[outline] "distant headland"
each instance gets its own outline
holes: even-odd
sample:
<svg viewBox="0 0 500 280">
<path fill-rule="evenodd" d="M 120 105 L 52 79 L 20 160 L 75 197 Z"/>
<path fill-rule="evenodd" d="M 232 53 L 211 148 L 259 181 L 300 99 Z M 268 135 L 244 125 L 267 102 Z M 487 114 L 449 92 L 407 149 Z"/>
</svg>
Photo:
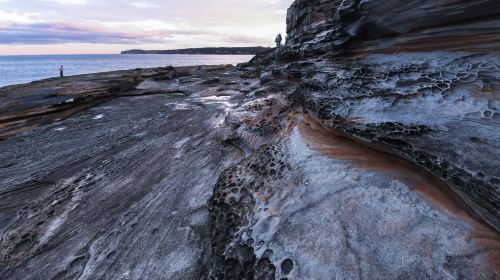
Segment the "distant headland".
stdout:
<svg viewBox="0 0 500 280">
<path fill-rule="evenodd" d="M 213 55 L 254 55 L 264 51 L 270 50 L 270 48 L 264 47 L 208 47 L 206 48 L 189 48 L 185 49 L 163 50 L 148 50 L 134 49 L 120 52 L 122 54 L 190 54 Z"/>
</svg>

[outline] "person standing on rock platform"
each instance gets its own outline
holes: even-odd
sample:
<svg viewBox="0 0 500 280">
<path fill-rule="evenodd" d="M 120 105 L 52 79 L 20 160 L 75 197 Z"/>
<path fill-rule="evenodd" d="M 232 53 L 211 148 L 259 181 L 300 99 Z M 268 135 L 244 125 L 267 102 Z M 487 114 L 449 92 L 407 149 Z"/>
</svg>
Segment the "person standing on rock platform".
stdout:
<svg viewBox="0 0 500 280">
<path fill-rule="evenodd" d="M 61 65 L 59 71 L 60 69 L 60 77 L 64 77 L 64 67 L 65 66 Z"/>
<path fill-rule="evenodd" d="M 280 34 L 278 34 L 275 40 L 276 44 L 276 47 L 279 48 L 282 46 L 282 35 Z"/>
</svg>

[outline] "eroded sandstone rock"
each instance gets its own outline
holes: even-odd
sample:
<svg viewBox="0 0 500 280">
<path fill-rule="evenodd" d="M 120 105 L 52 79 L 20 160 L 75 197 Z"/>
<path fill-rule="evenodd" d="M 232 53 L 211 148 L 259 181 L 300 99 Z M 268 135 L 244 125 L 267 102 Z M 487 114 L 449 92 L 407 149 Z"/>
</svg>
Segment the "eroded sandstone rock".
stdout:
<svg viewBox="0 0 500 280">
<path fill-rule="evenodd" d="M 0 89 L 1 141 L 0 191 L 0 279 L 108 279 L 497 279 L 500 273 L 499 200 L 499 56 L 498 4 L 492 0 L 468 1 L 372 1 L 296 0 L 288 11 L 288 43 L 283 49 L 269 51 L 238 67 L 216 66 L 144 69 L 49 80 Z"/>
<path fill-rule="evenodd" d="M 291 121 L 291 134 L 269 142 L 267 149 L 278 146 L 283 163 L 291 168 L 281 175 L 290 181 L 271 180 L 256 190 L 251 183 L 261 175 L 247 176 L 250 172 L 240 172 L 249 165 L 260 165 L 265 152 L 258 150 L 248 159 L 220 178 L 211 201 L 212 223 L 226 225 L 212 234 L 225 240 L 215 248 L 226 258 L 219 256 L 213 264 L 216 279 L 232 278 L 235 274 L 224 274 L 223 260 L 239 267 L 239 277 L 256 274 L 258 261 L 271 261 L 275 276 L 264 279 L 384 279 L 497 278 L 500 205 L 499 148 L 499 59 L 500 38 L 498 4 L 493 1 L 334 1 L 294 1 L 288 12 L 288 40 L 285 48 L 255 57 L 248 65 L 262 70 L 261 79 L 263 84 L 279 81 L 293 82 L 295 88 L 289 97 L 305 115 L 297 117 L 301 134 Z M 246 194 L 241 200 L 229 194 L 235 180 Z M 238 252 L 243 246 L 248 254 L 240 260 Z"/>
</svg>

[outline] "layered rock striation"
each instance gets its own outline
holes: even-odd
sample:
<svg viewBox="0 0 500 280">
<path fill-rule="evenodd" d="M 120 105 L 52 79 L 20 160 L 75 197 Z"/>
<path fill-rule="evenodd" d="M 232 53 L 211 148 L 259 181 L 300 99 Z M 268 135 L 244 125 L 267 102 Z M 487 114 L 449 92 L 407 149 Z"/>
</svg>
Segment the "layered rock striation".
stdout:
<svg viewBox="0 0 500 280">
<path fill-rule="evenodd" d="M 245 170 L 252 165 L 262 172 L 257 177 L 236 168 L 220 178 L 212 202 L 214 223 L 227 225 L 213 235 L 219 238 L 224 237 L 226 267 L 238 267 L 241 275 L 272 271 L 276 278 L 309 279 L 396 279 L 401 277 L 419 279 L 435 279 L 451 275 L 458 278 L 496 278 L 499 273 L 492 268 L 498 265 L 498 233 L 500 226 L 499 146 L 495 143 L 500 139 L 499 88 L 499 5 L 492 1 L 346 1 L 295 1 L 287 13 L 288 32 L 287 45 L 282 49 L 255 57 L 249 65 L 260 70 L 262 83 L 270 85 L 288 82 L 295 86 L 288 98 L 304 113 L 300 131 L 270 143 L 266 150 L 256 152 L 261 156 L 237 166 Z M 474 232 L 486 230 L 489 237 L 474 236 L 475 244 L 487 251 L 489 268 L 479 273 L 470 266 L 478 255 L 463 252 L 457 254 L 472 256 L 467 262 L 458 261 L 460 257 L 446 254 L 466 244 L 448 243 L 454 230 L 445 216 L 467 220 Z M 380 175 L 394 179 L 408 188 L 433 201 L 434 207 L 445 209 L 446 215 L 426 225 L 431 214 L 419 206 L 421 202 L 395 201 L 387 204 L 386 197 L 401 198 L 413 192 L 391 187 L 381 191 L 395 182 L 375 178 Z M 274 172 L 280 178 L 260 183 L 261 175 L 276 165 L 266 159 L 267 149 L 278 150 L 280 160 L 295 176 Z M 313 163 L 314 154 L 307 147 L 336 160 L 349 160 L 357 166 L 328 169 L 341 162 Z M 395 228 L 406 236 L 401 239 L 386 234 Z M 377 175 L 365 180 L 353 175 L 359 171 L 363 176 L 374 171 Z M 359 154 L 367 148 L 378 151 L 377 155 Z M 300 263 L 297 271 L 287 268 L 295 261 Z M 395 168 L 393 155 L 402 160 Z M 218 278 L 235 277 L 232 271 Z M 310 192 L 322 193 L 314 201 Z M 221 262 L 216 262 L 213 269 L 220 271 Z M 425 250 L 433 252 L 427 262 Z M 414 166 L 409 169 L 401 170 L 408 163 Z M 427 236 L 427 241 L 419 240 L 419 235 Z M 493 242 L 483 247 L 485 239 Z M 412 207 L 421 209 L 414 214 Z M 331 179 L 322 181 L 317 176 Z M 264 262 L 264 269 L 257 269 Z M 331 270 L 322 271 L 329 265 Z M 390 224 L 384 222 L 389 216 Z"/>
<path fill-rule="evenodd" d="M 495 228 L 499 230 L 500 204 L 498 193 L 498 161 L 487 159 L 499 150 L 494 143 L 500 136 L 498 126 L 500 115 L 497 111 L 500 86 L 499 82 L 500 16 L 497 3 L 493 1 L 440 1 L 431 3 L 426 1 L 296 1 L 289 10 L 288 18 L 289 48 L 298 50 L 303 55 L 327 53 L 329 58 L 301 68 L 301 76 L 306 78 L 296 96 L 312 111 L 332 127 L 368 141 L 381 143 L 416 163 L 439 175 L 456 187 Z"/>
<path fill-rule="evenodd" d="M 500 19 L 498 13 L 498 3 L 489 0 L 473 1 L 459 1 L 455 0 L 433 1 L 417 0 L 413 1 L 379 0 L 359 1 L 361 0 L 311 1 L 295 1 L 290 8 L 287 17 L 288 47 L 295 49 L 304 55 L 315 55 L 319 53 L 339 54 L 352 53 L 392 53 L 404 51 L 432 51 L 441 50 L 482 51 L 493 52 L 499 50 L 500 42 L 499 33 Z"/>
<path fill-rule="evenodd" d="M 1 89 L 8 94 L 0 95 L 2 101 L 34 111 L 48 110 L 46 115 L 35 116 L 27 115 L 20 109 L 5 113 L 25 118 L 28 124 L 22 127 L 5 127 L 4 133 L 12 135 L 0 143 L 0 279 L 199 279 L 206 275 L 206 261 L 210 240 L 206 202 L 210 197 L 219 173 L 242 158 L 241 150 L 229 142 L 223 141 L 217 128 L 224 120 L 228 112 L 260 88 L 258 78 L 240 78 L 246 73 L 231 66 L 201 66 L 191 67 L 146 69 L 88 75 L 36 82 L 31 84 Z M 121 90 L 109 89 L 107 84 L 118 81 Z"/>
<path fill-rule="evenodd" d="M 494 0 L 462 1 L 382 1 L 295 0 L 287 13 L 288 41 L 284 48 L 268 51 L 241 65 L 143 69 L 48 80 L 0 89 L 0 133 L 2 138 L 0 164 L 0 279 L 83 279 L 497 279 L 500 274 L 500 180 L 498 176 L 500 152 L 500 115 L 499 10 Z"/>
</svg>

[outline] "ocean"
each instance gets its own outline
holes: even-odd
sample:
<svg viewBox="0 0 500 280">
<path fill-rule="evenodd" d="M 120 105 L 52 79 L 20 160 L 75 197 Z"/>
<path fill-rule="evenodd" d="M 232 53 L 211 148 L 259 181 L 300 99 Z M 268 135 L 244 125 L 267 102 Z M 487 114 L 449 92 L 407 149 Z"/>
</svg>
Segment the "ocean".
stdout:
<svg viewBox="0 0 500 280">
<path fill-rule="evenodd" d="M 111 54 L 113 55 L 47 55 L 25 56 L 0 56 L 0 87 L 4 86 L 24 83 L 28 83 L 32 81 L 59 76 L 59 67 L 64 64 L 65 72 L 65 76 L 129 69 L 160 67 L 172 65 L 173 66 L 213 65 L 224 64 L 236 64 L 249 61 L 253 56 L 249 55 L 163 55 L 159 54 L 129 55 Z"/>
</svg>

